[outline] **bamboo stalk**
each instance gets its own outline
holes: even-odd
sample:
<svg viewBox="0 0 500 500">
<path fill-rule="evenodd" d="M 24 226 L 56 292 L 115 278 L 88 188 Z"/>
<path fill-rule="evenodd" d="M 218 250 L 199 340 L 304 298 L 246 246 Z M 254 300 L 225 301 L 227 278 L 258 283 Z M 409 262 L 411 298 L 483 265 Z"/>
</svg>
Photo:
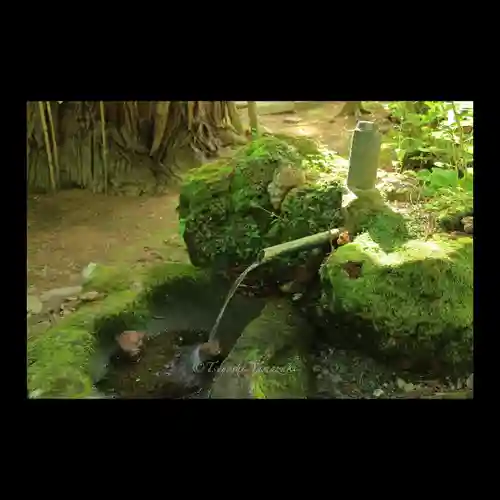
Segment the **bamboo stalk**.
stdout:
<svg viewBox="0 0 500 500">
<path fill-rule="evenodd" d="M 259 135 L 259 128 L 257 110 L 256 102 L 254 101 L 248 101 L 248 113 L 251 131 L 256 135 Z"/>
<path fill-rule="evenodd" d="M 51 188 L 55 193 L 56 187 L 54 174 L 54 170 L 52 158 L 52 154 L 50 146 L 49 138 L 43 103 L 42 101 L 38 101 L 39 109 L 45 143 L 48 161 Z"/>
<path fill-rule="evenodd" d="M 54 124 L 52 114 L 50 103 L 49 101 L 46 101 L 47 110 L 52 138 L 52 144 L 54 160 L 55 170 L 55 175 L 56 183 L 59 184 L 60 182 L 60 169 L 59 165 L 58 152 L 57 143 Z"/>
<path fill-rule="evenodd" d="M 338 238 L 341 232 L 341 230 L 337 228 L 327 231 L 304 237 L 299 239 L 287 242 L 270 247 L 264 248 L 260 253 L 258 257 L 259 264 L 261 264 L 280 256 L 301 251 L 319 247 Z"/>
<path fill-rule="evenodd" d="M 103 101 L 100 101 L 101 128 L 103 147 L 103 153 L 104 175 L 104 193 L 107 194 L 108 176 L 107 153 L 107 143 L 106 139 L 105 120 L 104 105 Z"/>
</svg>

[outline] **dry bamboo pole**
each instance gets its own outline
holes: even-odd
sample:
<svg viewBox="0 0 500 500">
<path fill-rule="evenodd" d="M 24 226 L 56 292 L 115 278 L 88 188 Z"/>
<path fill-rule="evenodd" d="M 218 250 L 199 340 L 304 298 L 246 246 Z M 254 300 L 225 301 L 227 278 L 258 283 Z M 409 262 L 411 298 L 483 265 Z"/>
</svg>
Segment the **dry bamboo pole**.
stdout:
<svg viewBox="0 0 500 500">
<path fill-rule="evenodd" d="M 55 182 L 53 162 L 52 158 L 52 154 L 50 146 L 49 138 L 43 103 L 42 101 L 38 101 L 39 109 L 42 126 L 43 131 L 47 155 L 49 168 L 49 174 L 50 178 L 51 188 L 55 193 L 56 190 L 56 186 Z"/>
<path fill-rule="evenodd" d="M 46 101 L 47 112 L 51 131 L 52 138 L 53 158 L 54 156 L 55 174 L 56 184 L 60 184 L 60 170 L 58 156 L 58 152 L 56 136 L 50 103 L 51 102 Z"/>
<path fill-rule="evenodd" d="M 107 194 L 108 178 L 107 152 L 107 145 L 105 125 L 105 120 L 104 105 L 103 101 L 100 101 L 101 128 L 103 147 L 103 153 L 104 175 L 104 193 Z"/>
<path fill-rule="evenodd" d="M 259 135 L 259 128 L 257 110 L 256 102 L 254 101 L 248 101 L 248 113 L 251 132 L 256 135 Z"/>
</svg>

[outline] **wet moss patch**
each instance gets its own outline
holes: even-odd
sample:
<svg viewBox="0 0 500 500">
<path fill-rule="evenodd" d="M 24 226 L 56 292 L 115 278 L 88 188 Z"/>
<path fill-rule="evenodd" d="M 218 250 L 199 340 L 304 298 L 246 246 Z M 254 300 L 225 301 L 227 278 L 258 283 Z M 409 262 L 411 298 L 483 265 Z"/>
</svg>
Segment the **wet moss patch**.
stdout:
<svg viewBox="0 0 500 500">
<path fill-rule="evenodd" d="M 221 269 L 236 268 L 247 265 L 254 260 L 262 248 L 305 236 L 340 225 L 342 220 L 340 210 L 343 188 L 339 176 L 335 175 L 335 156 L 321 149 L 314 141 L 284 136 L 269 135 L 258 138 L 243 148 L 231 159 L 200 167 L 188 175 L 181 190 L 179 213 L 183 234 L 191 261 L 194 265 Z M 276 180 L 275 173 L 285 168 L 289 175 L 300 173 L 304 185 L 294 189 L 292 183 L 281 186 L 283 198 L 279 208 L 273 205 L 269 191 L 271 183 Z M 254 275 L 269 275 L 274 265 L 280 267 L 280 263 L 276 261 L 266 268 L 257 270 Z M 273 276 L 280 274 L 278 269 Z"/>
<path fill-rule="evenodd" d="M 28 344 L 28 391 L 34 397 L 56 397 L 79 398 L 90 396 L 93 392 L 93 386 L 103 375 L 106 361 L 116 349 L 115 336 L 124 330 L 144 329 L 147 323 L 150 303 L 158 288 L 178 285 L 179 281 L 186 280 L 206 279 L 206 273 L 184 264 L 168 263 L 152 267 L 142 278 L 142 285 L 140 289 L 130 290 L 120 290 L 124 282 L 120 277 L 120 285 L 114 288 L 112 280 L 107 283 L 105 290 L 119 290 L 111 293 L 101 302 L 86 305 Z M 127 274 L 127 270 L 123 269 L 116 276 Z"/>
<path fill-rule="evenodd" d="M 401 245 L 393 251 L 387 252 L 366 232 L 357 237 L 354 242 L 340 248 L 330 256 L 322 270 L 323 294 L 323 304 L 336 318 L 335 335 L 339 336 L 341 332 L 353 342 L 376 353 L 408 359 L 408 364 L 436 371 L 440 366 L 470 371 L 472 362 L 473 322 L 473 246 L 471 238 L 451 239 L 443 235 L 427 241 L 411 240 Z M 355 280 L 346 271 L 346 265 L 356 263 L 363 268 Z M 341 323 L 346 325 L 342 330 Z"/>
<path fill-rule="evenodd" d="M 306 360 L 307 345 L 310 339 L 310 330 L 306 323 L 297 315 L 285 300 L 274 300 L 267 303 L 261 315 L 247 326 L 233 349 L 221 365 L 214 380 L 210 394 L 211 398 L 250 398 L 261 399 L 284 398 L 303 398 L 307 396 L 309 381 Z"/>
</svg>

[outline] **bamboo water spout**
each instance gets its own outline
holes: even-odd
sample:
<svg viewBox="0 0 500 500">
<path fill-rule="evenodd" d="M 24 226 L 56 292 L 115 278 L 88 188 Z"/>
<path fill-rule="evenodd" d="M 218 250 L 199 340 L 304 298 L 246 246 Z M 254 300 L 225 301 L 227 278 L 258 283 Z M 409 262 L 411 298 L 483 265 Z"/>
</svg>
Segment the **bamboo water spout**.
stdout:
<svg viewBox="0 0 500 500">
<path fill-rule="evenodd" d="M 335 240 L 341 235 L 341 229 L 336 228 L 323 232 L 308 236 L 295 240 L 263 249 L 260 253 L 257 259 L 259 266 L 277 257 L 300 251 L 307 250 L 319 247 Z"/>
<path fill-rule="evenodd" d="M 341 233 L 341 229 L 336 228 L 327 231 L 263 249 L 259 254 L 257 260 L 253 263 L 240 275 L 231 288 L 213 327 L 210 332 L 208 341 L 193 347 L 183 359 L 189 360 L 193 371 L 198 372 L 203 363 L 221 354 L 220 346 L 216 336 L 218 327 L 225 311 L 231 299 L 234 295 L 238 287 L 250 272 L 260 266 L 280 256 L 315 248 L 320 247 L 338 239 Z"/>
</svg>

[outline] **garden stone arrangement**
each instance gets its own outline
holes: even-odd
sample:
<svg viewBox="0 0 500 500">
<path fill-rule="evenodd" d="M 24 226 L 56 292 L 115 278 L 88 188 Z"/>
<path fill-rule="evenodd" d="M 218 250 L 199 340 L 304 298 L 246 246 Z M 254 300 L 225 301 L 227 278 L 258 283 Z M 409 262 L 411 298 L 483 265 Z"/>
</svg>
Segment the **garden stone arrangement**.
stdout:
<svg viewBox="0 0 500 500">
<path fill-rule="evenodd" d="M 78 293 L 79 306 L 29 346 L 28 388 L 32 397 L 81 397 L 254 398 L 472 398 L 473 346 L 473 207 L 452 204 L 433 215 L 413 173 L 382 175 L 377 169 L 377 146 L 359 160 L 351 152 L 351 163 L 311 140 L 277 135 L 262 135 L 239 149 L 235 155 L 193 169 L 184 179 L 179 200 L 179 224 L 192 264 L 159 264 L 140 277 L 127 277 L 126 270 L 97 267 Z M 267 248 L 335 228 L 342 230 L 339 237 L 315 248 L 277 257 L 252 270 L 230 303 L 218 333 L 222 349 L 218 357 L 200 367 L 198 372 L 179 375 L 171 368 L 186 346 L 205 341 L 233 280 Z M 85 292 L 95 292 L 90 300 L 81 299 Z M 33 300 L 27 307 L 38 310 L 40 305 Z M 125 332 L 145 332 L 139 337 Z"/>
</svg>

